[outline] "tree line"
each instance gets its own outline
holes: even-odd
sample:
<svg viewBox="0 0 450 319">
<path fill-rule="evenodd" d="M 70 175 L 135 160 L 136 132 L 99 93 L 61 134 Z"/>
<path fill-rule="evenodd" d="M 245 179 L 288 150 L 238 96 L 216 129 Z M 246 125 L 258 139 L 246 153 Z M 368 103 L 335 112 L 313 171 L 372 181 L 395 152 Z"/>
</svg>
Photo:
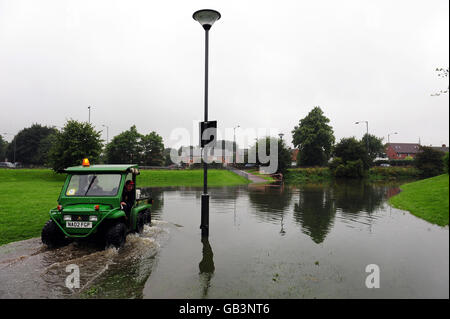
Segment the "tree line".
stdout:
<svg viewBox="0 0 450 319">
<path fill-rule="evenodd" d="M 330 120 L 326 117 L 319 106 L 313 108 L 307 116 L 299 121 L 299 123 L 292 132 L 294 146 L 299 149 L 297 160 L 298 166 L 328 166 L 335 177 L 347 177 L 360 178 L 367 175 L 368 169 L 373 166 L 376 158 L 385 152 L 386 145 L 383 143 L 383 139 L 367 133 L 359 140 L 354 137 L 344 137 L 336 144 L 333 129 L 329 124 Z M 411 162 L 412 165 L 416 166 L 424 177 L 439 175 L 448 170 L 448 154 L 444 157 L 445 154 L 430 147 L 421 146 L 420 151 Z"/>
<path fill-rule="evenodd" d="M 116 135 L 106 146 L 101 138 L 102 131 L 98 131 L 90 123 L 68 120 L 61 130 L 37 124 L 21 130 L 10 143 L 6 142 L 0 134 L 0 159 L 6 158 L 10 161 L 14 161 L 33 166 L 47 166 L 58 172 L 69 166 L 79 165 L 82 158 L 88 157 L 92 163 L 103 163 L 108 164 L 131 163 L 147 166 L 167 166 L 173 163 L 170 158 L 170 148 L 165 148 L 162 137 L 154 131 L 144 134 L 139 133 L 134 125 L 128 130 Z M 374 165 L 374 160 L 385 151 L 383 139 L 367 133 L 359 140 L 354 137 L 346 137 L 336 143 L 333 129 L 329 124 L 330 120 L 326 117 L 320 107 L 316 106 L 292 130 L 293 144 L 298 150 L 297 165 L 301 167 L 322 166 L 328 166 L 335 177 L 362 177 L 366 175 L 369 168 Z M 266 137 L 256 141 L 246 154 L 243 164 L 248 163 L 248 153 L 258 154 L 258 148 L 263 140 L 266 147 L 266 154 L 269 154 L 270 141 L 278 144 L 278 166 L 277 173 L 285 173 L 291 165 L 291 151 L 282 138 Z M 444 170 L 443 154 L 427 147 L 422 147 L 421 151 L 412 162 L 427 176 L 434 175 Z M 224 141 L 219 142 L 225 148 L 238 149 L 234 142 Z M 256 165 L 263 165 L 260 160 L 257 154 L 256 159 Z"/>
<path fill-rule="evenodd" d="M 0 159 L 18 162 L 25 166 L 43 166 L 50 167 L 55 171 L 59 172 L 70 166 L 80 165 L 81 159 L 88 158 L 93 163 L 117 164 L 122 163 L 134 163 L 147 166 L 161 166 L 167 164 L 162 137 L 153 131 L 147 134 L 140 134 L 134 125 L 128 130 L 116 135 L 105 147 L 101 135 L 102 131 L 96 130 L 94 126 L 89 123 L 69 120 L 61 130 L 51 127 L 35 124 L 18 132 L 10 143 L 6 142 L 0 134 Z"/>
</svg>

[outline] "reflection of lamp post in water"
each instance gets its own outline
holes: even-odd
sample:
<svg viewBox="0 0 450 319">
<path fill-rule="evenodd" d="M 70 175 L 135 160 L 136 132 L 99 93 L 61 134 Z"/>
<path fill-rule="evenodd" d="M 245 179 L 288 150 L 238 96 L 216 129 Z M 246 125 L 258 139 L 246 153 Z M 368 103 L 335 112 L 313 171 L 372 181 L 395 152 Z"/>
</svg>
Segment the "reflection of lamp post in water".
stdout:
<svg viewBox="0 0 450 319">
<path fill-rule="evenodd" d="M 210 288 L 210 282 L 215 270 L 213 258 L 213 252 L 207 237 L 202 237 L 201 241 L 203 246 L 202 251 L 202 259 L 199 264 L 199 272 L 202 283 L 204 284 L 202 297 L 207 297 L 209 286 Z"/>
<path fill-rule="evenodd" d="M 282 213 L 281 222 L 281 228 L 280 233 L 283 237 L 286 233 L 286 230 L 285 232 L 284 227 L 283 220 L 284 216 Z"/>
</svg>

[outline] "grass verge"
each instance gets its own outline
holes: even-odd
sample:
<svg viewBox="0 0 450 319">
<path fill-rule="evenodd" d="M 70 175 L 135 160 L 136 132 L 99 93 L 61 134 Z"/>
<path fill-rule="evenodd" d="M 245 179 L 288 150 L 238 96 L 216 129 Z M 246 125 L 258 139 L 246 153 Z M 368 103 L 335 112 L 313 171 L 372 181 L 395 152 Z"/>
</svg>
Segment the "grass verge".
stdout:
<svg viewBox="0 0 450 319">
<path fill-rule="evenodd" d="M 154 187 L 177 186 L 184 186 L 199 187 L 203 186 L 203 169 L 188 169 L 186 170 L 141 170 L 141 174 L 137 178 L 137 183 L 138 187 Z M 208 169 L 208 187 L 231 186 L 247 184 L 250 182 L 247 179 L 229 171 L 220 169 Z"/>
<path fill-rule="evenodd" d="M 411 183 L 405 184 L 401 186 L 402 192 L 397 195 L 390 198 L 388 203 L 397 208 L 409 211 L 414 215 L 434 224 L 444 226 L 449 224 L 449 174 L 443 174 L 435 177 L 417 181 Z"/>
</svg>

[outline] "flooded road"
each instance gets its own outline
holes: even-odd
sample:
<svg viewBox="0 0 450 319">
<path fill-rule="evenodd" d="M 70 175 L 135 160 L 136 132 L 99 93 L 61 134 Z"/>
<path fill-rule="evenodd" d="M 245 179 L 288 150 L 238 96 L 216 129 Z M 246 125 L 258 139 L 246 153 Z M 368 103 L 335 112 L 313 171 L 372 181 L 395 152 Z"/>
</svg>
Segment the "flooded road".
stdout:
<svg viewBox="0 0 450 319">
<path fill-rule="evenodd" d="M 171 226 L 164 222 L 155 221 L 152 226 L 145 226 L 143 234 L 129 234 L 125 245 L 120 250 L 113 248 L 105 249 L 94 243 L 79 243 L 75 242 L 57 249 L 48 249 L 42 245 L 40 238 L 36 238 L 0 246 L 0 298 L 87 298 L 91 297 L 102 298 L 142 298 L 142 291 L 144 284 L 151 272 L 157 254 L 162 242 L 167 239 Z M 79 288 L 74 287 L 70 290 L 66 285 L 66 278 L 73 272 L 66 266 L 75 265 L 79 268 L 80 277 Z"/>
<path fill-rule="evenodd" d="M 103 250 L 97 247 L 77 243 L 55 250 L 46 250 L 37 239 L 0 246 L 0 298 L 449 298 L 449 230 L 426 222 L 406 212 L 392 208 L 387 203 L 387 199 L 399 191 L 398 184 L 372 184 L 356 181 L 352 182 L 292 187 L 276 185 L 254 185 L 210 189 L 210 240 L 202 240 L 200 234 L 201 188 L 181 188 L 147 189 L 155 199 L 152 225 L 146 227 L 143 235 L 129 235 L 124 248 Z M 80 289 L 70 289 L 65 286 L 66 267 L 71 264 L 78 265 L 80 270 Z M 366 266 L 378 265 L 380 288 L 370 289 L 366 286 L 367 273 Z"/>
</svg>

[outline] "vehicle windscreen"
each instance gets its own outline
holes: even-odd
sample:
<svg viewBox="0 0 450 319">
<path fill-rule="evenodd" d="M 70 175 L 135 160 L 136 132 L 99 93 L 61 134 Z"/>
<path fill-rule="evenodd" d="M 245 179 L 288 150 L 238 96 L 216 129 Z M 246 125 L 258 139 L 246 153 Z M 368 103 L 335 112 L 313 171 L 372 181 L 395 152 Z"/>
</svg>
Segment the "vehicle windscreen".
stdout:
<svg viewBox="0 0 450 319">
<path fill-rule="evenodd" d="M 66 192 L 66 196 L 82 197 L 89 196 L 113 196 L 117 195 L 121 179 L 121 174 L 84 174 L 82 175 L 72 175 L 68 186 Z"/>
</svg>

